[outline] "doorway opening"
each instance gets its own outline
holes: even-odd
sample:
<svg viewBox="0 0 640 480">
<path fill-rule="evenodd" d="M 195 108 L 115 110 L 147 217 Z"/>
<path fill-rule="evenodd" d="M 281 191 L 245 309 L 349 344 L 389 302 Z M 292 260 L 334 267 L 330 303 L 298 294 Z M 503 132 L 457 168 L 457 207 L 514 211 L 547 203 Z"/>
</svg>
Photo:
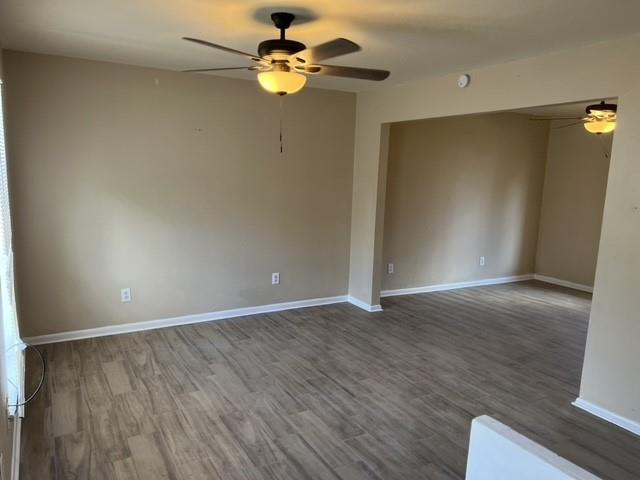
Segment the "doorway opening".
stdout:
<svg viewBox="0 0 640 480">
<path fill-rule="evenodd" d="M 589 292 L 593 290 L 613 134 L 596 135 L 588 132 L 580 120 L 587 106 L 602 99 L 509 111 L 403 122 L 390 125 L 383 249 L 382 297 L 536 278 L 543 281 Z M 613 97 L 607 103 L 618 103 Z"/>
</svg>

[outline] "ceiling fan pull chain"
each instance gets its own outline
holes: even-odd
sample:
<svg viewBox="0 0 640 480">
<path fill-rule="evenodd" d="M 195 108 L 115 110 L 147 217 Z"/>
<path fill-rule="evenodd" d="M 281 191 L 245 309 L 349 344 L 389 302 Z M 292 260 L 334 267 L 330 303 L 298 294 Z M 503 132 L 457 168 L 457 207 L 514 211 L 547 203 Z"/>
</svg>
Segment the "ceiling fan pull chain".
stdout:
<svg viewBox="0 0 640 480">
<path fill-rule="evenodd" d="M 601 148 L 603 152 L 604 156 L 606 160 L 610 160 L 610 155 L 608 152 L 608 150 L 605 144 L 605 140 L 602 135 L 598 135 L 597 137 Z"/>
<path fill-rule="evenodd" d="M 279 130 L 280 152 L 282 155 L 283 151 L 283 98 L 282 94 L 279 98 L 280 109 Z"/>
</svg>

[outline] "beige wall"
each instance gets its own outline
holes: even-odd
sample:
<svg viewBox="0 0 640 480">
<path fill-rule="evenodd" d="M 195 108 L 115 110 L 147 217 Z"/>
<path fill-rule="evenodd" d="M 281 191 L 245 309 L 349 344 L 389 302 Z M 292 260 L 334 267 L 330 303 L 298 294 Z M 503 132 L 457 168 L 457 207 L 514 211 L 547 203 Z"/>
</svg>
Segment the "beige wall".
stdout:
<svg viewBox="0 0 640 480">
<path fill-rule="evenodd" d="M 640 124 L 640 82 L 636 75 L 636 88 L 628 91 L 619 98 L 618 125 L 614 139 L 607 188 L 593 298 L 581 384 L 580 397 L 585 400 L 640 424 L 640 375 L 638 371 L 640 360 L 640 299 L 638 284 L 640 276 L 640 193 L 640 136 L 637 129 Z M 640 47 L 635 57 L 640 56 Z"/>
<path fill-rule="evenodd" d="M 395 273 L 384 275 L 383 290 L 399 289 L 532 273 L 534 266 L 547 144 L 548 122 L 531 122 L 525 114 L 499 113 L 434 119 L 392 124 L 388 164 L 384 242 L 384 264 L 394 263 Z M 485 256 L 485 266 L 479 266 L 479 256 Z"/>
<path fill-rule="evenodd" d="M 590 98 L 619 97 L 619 123 L 614 140 L 605 205 L 592 308 L 580 396 L 619 415 L 640 423 L 640 387 L 636 366 L 640 364 L 640 323 L 637 318 L 640 308 L 637 281 L 640 270 L 640 191 L 637 187 L 640 181 L 640 136 L 636 134 L 640 119 L 640 62 L 640 35 L 469 71 L 473 81 L 466 90 L 456 87 L 456 74 L 429 78 L 409 84 L 358 94 L 354 164 L 349 291 L 352 296 L 368 304 L 378 304 L 380 280 L 383 274 L 382 255 L 385 198 L 382 180 L 386 177 L 387 157 L 384 152 L 385 125 L 394 122 L 528 107 L 578 101 Z M 593 58 L 598 58 L 598 69 L 593 68 Z"/>
<path fill-rule="evenodd" d="M 347 289 L 355 110 L 355 94 L 312 89 L 284 99 L 284 154 L 280 155 L 278 140 L 279 98 L 262 91 L 256 82 L 181 73 L 43 55 L 5 52 L 10 158 L 14 216 L 18 298 L 23 336 L 31 336 L 257 305 L 346 294 Z M 132 287 L 133 303 L 120 303 L 120 288 Z M 271 286 L 271 272 L 281 273 L 281 286 Z"/>
<path fill-rule="evenodd" d="M 535 272 L 539 274 L 587 286 L 593 286 L 605 198 L 610 154 L 613 135 L 596 136 L 587 133 L 581 126 L 557 128 L 568 123 L 560 120 L 552 122 L 550 132 Z"/>
</svg>

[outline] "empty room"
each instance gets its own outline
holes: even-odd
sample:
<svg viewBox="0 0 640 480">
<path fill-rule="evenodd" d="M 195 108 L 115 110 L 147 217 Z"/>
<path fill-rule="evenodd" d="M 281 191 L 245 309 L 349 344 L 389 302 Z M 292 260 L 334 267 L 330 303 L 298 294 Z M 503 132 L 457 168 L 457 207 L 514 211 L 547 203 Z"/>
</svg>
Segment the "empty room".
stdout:
<svg viewBox="0 0 640 480">
<path fill-rule="evenodd" d="M 640 4 L 632 0 L 507 1 L 295 2 L 286 5 L 255 1 L 101 2 L 4 0 L 0 5 L 0 398 L 0 479 L 377 480 L 410 479 L 640 479 L 640 294 L 640 189 Z"/>
</svg>

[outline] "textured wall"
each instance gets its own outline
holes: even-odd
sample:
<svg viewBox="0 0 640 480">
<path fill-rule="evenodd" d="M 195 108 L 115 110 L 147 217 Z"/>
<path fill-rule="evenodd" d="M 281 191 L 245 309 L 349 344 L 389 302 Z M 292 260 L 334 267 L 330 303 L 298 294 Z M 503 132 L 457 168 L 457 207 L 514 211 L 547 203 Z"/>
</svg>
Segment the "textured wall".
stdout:
<svg viewBox="0 0 640 480">
<path fill-rule="evenodd" d="M 23 335 L 30 336 L 280 302 L 346 294 L 348 277 L 355 95 L 343 92 L 308 89 L 284 100 L 285 151 L 281 156 L 278 141 L 279 98 L 262 91 L 256 82 L 186 74 L 107 63 L 5 51 L 11 175 L 15 225 L 18 298 Z M 133 303 L 120 303 L 120 288 L 132 287 Z M 271 286 L 271 272 L 281 273 L 281 285 Z"/>
<path fill-rule="evenodd" d="M 401 123 L 392 125 L 388 165 L 384 242 L 384 264 L 394 263 L 395 273 L 384 275 L 383 290 L 398 289 L 531 273 L 534 266 L 547 145 L 548 127 L 547 122 L 530 122 L 527 116 L 513 113 L 463 116 Z M 485 266 L 479 266 L 479 256 L 485 256 Z"/>
</svg>

